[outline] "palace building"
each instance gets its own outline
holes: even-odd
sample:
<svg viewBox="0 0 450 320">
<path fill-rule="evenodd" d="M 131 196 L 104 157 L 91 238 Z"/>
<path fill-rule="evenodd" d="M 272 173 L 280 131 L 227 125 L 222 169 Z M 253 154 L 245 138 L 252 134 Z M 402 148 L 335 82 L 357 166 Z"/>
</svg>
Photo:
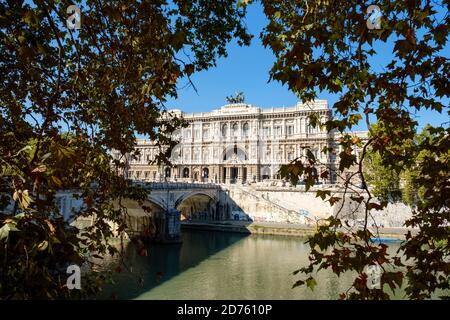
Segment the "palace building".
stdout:
<svg viewBox="0 0 450 320">
<path fill-rule="evenodd" d="M 136 143 L 141 155 L 134 159 L 129 156 L 127 173 L 130 178 L 143 181 L 209 182 L 216 183 L 253 183 L 265 180 L 276 180 L 280 178 L 278 171 L 280 166 L 306 154 L 308 148 L 320 162 L 312 171 L 317 173 L 318 181 L 329 184 L 336 183 L 336 177 L 333 172 L 327 179 L 319 179 L 321 171 L 336 165 L 336 155 L 339 151 L 325 155 L 321 150 L 325 147 L 334 147 L 336 139 L 334 132 L 327 133 L 324 128 L 314 127 L 309 124 L 309 117 L 312 113 L 323 123 L 330 119 L 332 115 L 326 100 L 317 100 L 307 104 L 299 103 L 293 107 L 261 108 L 245 103 L 228 104 L 210 112 L 192 113 L 185 113 L 179 110 L 172 110 L 176 115 L 185 119 L 190 125 L 175 132 L 173 137 L 180 142 L 173 150 L 171 158 L 172 166 L 160 166 L 149 164 L 160 151 L 153 141 L 139 139 Z M 364 139 L 366 132 L 356 133 Z"/>
</svg>

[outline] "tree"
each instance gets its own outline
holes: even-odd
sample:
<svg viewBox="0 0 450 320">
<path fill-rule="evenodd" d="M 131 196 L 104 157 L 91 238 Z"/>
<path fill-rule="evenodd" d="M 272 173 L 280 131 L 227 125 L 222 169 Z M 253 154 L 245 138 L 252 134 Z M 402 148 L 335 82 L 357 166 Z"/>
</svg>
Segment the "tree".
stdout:
<svg viewBox="0 0 450 320">
<path fill-rule="evenodd" d="M 395 171 L 388 163 L 384 163 L 380 154 L 368 149 L 363 168 L 366 181 L 371 189 L 372 194 L 379 199 L 388 202 L 396 202 L 400 201 L 412 207 L 416 206 L 419 200 L 423 201 L 423 187 L 417 184 L 420 163 L 427 151 L 418 149 L 419 143 L 431 135 L 429 130 L 433 127 L 427 124 L 420 133 L 415 135 L 413 139 L 409 140 L 403 142 L 404 147 L 408 146 L 410 157 L 417 160 L 411 166 L 407 166 L 399 170 L 397 166 Z M 376 126 L 372 126 L 372 130 L 376 130 Z"/>
<path fill-rule="evenodd" d="M 429 136 L 414 146 L 405 146 L 404 142 L 413 139 L 418 126 L 412 115 L 419 110 L 426 109 L 441 113 L 447 118 L 450 112 L 448 105 L 449 91 L 448 25 L 450 21 L 448 1 L 439 2 L 421 1 L 378 1 L 377 5 L 382 14 L 380 29 L 370 23 L 367 9 L 372 3 L 368 1 L 325 1 L 263 0 L 264 11 L 269 21 L 262 34 L 263 43 L 273 51 L 276 60 L 270 72 L 271 79 L 285 84 L 305 102 L 312 100 L 323 90 L 340 95 L 333 107 L 335 119 L 321 125 L 311 117 L 310 122 L 342 133 L 343 137 L 339 143 L 343 150 L 339 155 L 339 169 L 329 168 L 343 177 L 345 189 L 354 201 L 361 203 L 365 209 L 365 227 L 344 234 L 339 215 L 329 218 L 308 241 L 311 249 L 310 264 L 296 271 L 305 275 L 295 285 L 312 285 L 315 271 L 330 268 L 338 275 L 349 270 L 357 272 L 352 286 L 340 298 L 389 298 L 385 290 L 367 289 L 364 266 L 376 264 L 383 268 L 382 284 L 393 289 L 400 287 L 406 278 L 406 295 L 413 299 L 428 298 L 434 294 L 447 296 L 450 285 L 449 202 L 450 196 L 448 163 L 450 142 L 448 122 L 429 128 Z M 364 163 L 368 148 L 379 155 L 382 162 L 397 171 L 415 166 L 418 170 L 414 182 L 423 188 L 423 198 L 419 200 L 411 218 L 405 226 L 418 228 L 416 234 L 407 233 L 399 253 L 393 256 L 387 254 L 385 245 L 372 243 L 370 239 L 373 235 L 366 226 L 373 210 L 382 209 L 386 203 L 376 199 L 365 182 Z M 307 174 L 306 185 L 307 190 L 313 183 L 313 179 L 304 160 L 296 159 L 292 163 L 281 168 L 280 173 L 296 182 L 302 174 Z M 370 139 L 365 143 L 347 131 L 363 119 L 370 131 Z M 324 190 L 317 194 L 333 205 L 340 198 Z M 354 188 L 351 177 L 360 175 L 364 191 Z M 362 150 L 358 161 L 352 151 L 355 146 Z M 343 174 L 351 167 L 357 168 L 356 172 L 348 177 Z M 315 164 L 315 158 L 310 156 L 306 163 Z M 370 129 L 373 122 L 378 123 L 377 130 Z M 334 151 L 327 147 L 322 151 L 328 153 Z M 391 56 L 386 50 L 392 50 Z"/>
<path fill-rule="evenodd" d="M 379 199 L 391 202 L 395 202 L 401 199 L 400 182 L 400 177 L 398 173 L 383 164 L 379 153 L 368 152 L 366 158 L 365 157 L 364 170 L 365 179 L 371 190 L 372 194 Z"/>
<path fill-rule="evenodd" d="M 171 2 L 148 0 L 92 1 L 77 1 L 81 14 L 81 25 L 79 30 L 69 29 L 66 24 L 68 8 L 72 1 L 37 0 L 32 1 L 1 1 L 0 6 L 0 109 L 0 154 L 1 160 L 0 197 L 0 299 L 56 298 L 69 297 L 94 293 L 99 289 L 100 276 L 94 281 L 85 281 L 81 291 L 68 289 L 65 284 L 67 264 L 83 264 L 86 252 L 100 255 L 116 251 L 109 241 L 112 236 L 110 222 L 117 223 L 119 233 L 126 228 L 124 217 L 126 210 L 121 204 L 121 199 L 129 198 L 141 201 L 146 198 L 147 191 L 133 184 L 122 175 L 124 162 L 112 157 L 111 150 L 117 150 L 123 158 L 134 150 L 136 134 L 144 135 L 162 145 L 158 161 L 168 161 L 170 150 L 176 143 L 170 135 L 183 121 L 165 110 L 167 97 L 177 97 L 177 85 L 181 80 L 188 81 L 193 73 L 214 66 L 217 58 L 226 55 L 226 44 L 235 37 L 240 45 L 249 45 L 250 38 L 243 24 L 245 7 L 232 0 L 220 2 L 175 0 Z M 94 226 L 82 230 L 69 226 L 60 214 L 56 198 L 57 190 L 73 190 L 84 203 L 82 210 L 74 213 L 75 217 L 94 216 Z"/>
</svg>

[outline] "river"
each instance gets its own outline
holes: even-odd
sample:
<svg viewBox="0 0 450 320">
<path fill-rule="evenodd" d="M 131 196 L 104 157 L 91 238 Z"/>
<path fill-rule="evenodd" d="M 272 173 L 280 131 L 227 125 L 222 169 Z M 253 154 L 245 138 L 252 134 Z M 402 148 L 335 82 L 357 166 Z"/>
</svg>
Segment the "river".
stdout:
<svg viewBox="0 0 450 320">
<path fill-rule="evenodd" d="M 268 299 L 337 299 L 339 294 L 350 287 L 352 280 L 351 274 L 344 274 L 338 279 L 332 272 L 324 271 L 316 276 L 318 284 L 314 291 L 305 287 L 291 288 L 298 276 L 294 276 L 292 272 L 302 266 L 307 265 L 309 248 L 304 239 L 278 236 L 246 235 L 233 233 L 202 231 L 182 231 L 182 245 L 162 245 L 152 244 L 147 247 L 148 255 L 143 257 L 137 253 L 135 244 L 129 242 L 125 251 L 128 267 L 114 275 L 114 284 L 106 286 L 100 298 L 109 298 L 113 296 L 118 299 Z M 114 271 L 119 264 L 117 258 L 105 262 L 105 267 Z M 395 250 L 398 245 L 391 245 L 389 250 Z"/>
</svg>

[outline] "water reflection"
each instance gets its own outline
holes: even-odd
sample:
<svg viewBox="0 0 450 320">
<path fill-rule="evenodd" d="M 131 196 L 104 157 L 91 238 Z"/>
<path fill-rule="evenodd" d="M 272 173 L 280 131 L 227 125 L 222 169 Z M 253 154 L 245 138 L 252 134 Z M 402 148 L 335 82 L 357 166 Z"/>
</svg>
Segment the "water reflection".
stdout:
<svg viewBox="0 0 450 320">
<path fill-rule="evenodd" d="M 339 294 L 347 290 L 352 282 L 351 274 L 345 274 L 338 279 L 333 273 L 324 271 L 317 276 L 318 284 L 314 291 L 304 287 L 292 289 L 292 285 L 298 277 L 291 274 L 297 267 L 308 265 L 308 246 L 304 243 L 305 239 L 267 236 L 245 235 L 217 232 L 195 231 L 185 231 L 182 236 L 184 242 L 179 245 L 150 245 L 148 257 L 139 256 L 133 243 L 127 246 L 126 253 L 132 272 L 124 271 L 115 276 L 115 284 L 106 287 L 102 298 L 109 298 L 113 292 L 119 299 L 279 299 L 337 299 Z M 116 268 L 118 262 L 113 260 L 106 265 L 107 268 Z M 144 281 L 141 286 L 139 279 L 140 275 Z"/>
</svg>

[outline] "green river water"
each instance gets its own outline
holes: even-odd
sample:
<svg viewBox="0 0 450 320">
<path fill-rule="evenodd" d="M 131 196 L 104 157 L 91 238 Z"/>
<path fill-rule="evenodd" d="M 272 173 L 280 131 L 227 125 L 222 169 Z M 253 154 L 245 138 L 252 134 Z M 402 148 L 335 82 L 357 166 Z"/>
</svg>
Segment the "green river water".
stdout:
<svg viewBox="0 0 450 320">
<path fill-rule="evenodd" d="M 291 288 L 297 277 L 291 273 L 300 267 L 307 265 L 308 247 L 302 238 L 275 236 L 245 235 L 233 233 L 202 231 L 183 231 L 181 244 L 173 245 L 148 245 L 148 256 L 138 255 L 135 245 L 129 242 L 126 249 L 126 260 L 131 270 L 124 270 L 114 276 L 115 283 L 105 287 L 101 298 L 108 298 L 114 295 L 119 299 L 269 299 L 337 299 L 339 294 L 347 290 L 353 281 L 349 273 L 338 278 L 330 272 L 324 271 L 315 276 L 319 285 L 312 291 L 305 287 Z M 118 260 L 105 260 L 105 267 L 111 270 L 116 270 Z M 395 250 L 399 245 L 390 245 L 390 250 Z M 401 298 L 400 295 L 392 298 Z"/>
</svg>

